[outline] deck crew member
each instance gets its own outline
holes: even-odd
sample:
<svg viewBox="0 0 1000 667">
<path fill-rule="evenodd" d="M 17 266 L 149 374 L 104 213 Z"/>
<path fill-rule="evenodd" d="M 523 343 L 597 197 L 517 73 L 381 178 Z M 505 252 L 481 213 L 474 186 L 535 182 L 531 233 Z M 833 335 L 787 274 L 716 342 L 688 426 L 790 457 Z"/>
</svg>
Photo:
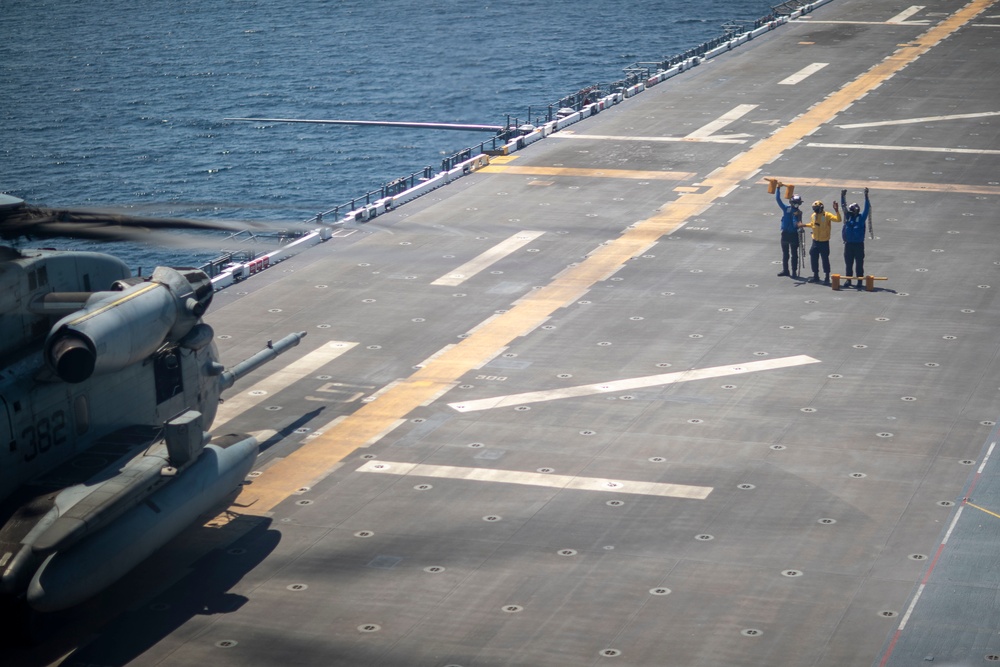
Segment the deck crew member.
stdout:
<svg viewBox="0 0 1000 667">
<path fill-rule="evenodd" d="M 846 267 L 845 275 L 858 277 L 857 288 L 862 290 L 863 284 L 861 277 L 865 274 L 863 265 L 865 254 L 864 242 L 866 222 L 870 214 L 869 188 L 864 189 L 865 202 L 863 212 L 857 203 L 846 204 L 846 190 L 841 190 L 841 204 L 845 211 L 842 233 L 844 244 L 844 256 Z M 852 287 L 852 280 L 845 281 L 845 287 Z"/>
<path fill-rule="evenodd" d="M 798 195 L 792 196 L 789 200 L 789 205 L 785 205 L 781 197 L 781 183 L 776 190 L 776 201 L 782 210 L 781 227 L 782 270 L 777 276 L 789 276 L 789 258 L 791 258 L 791 276 L 797 278 L 799 261 L 799 242 L 798 231 L 802 218 L 800 207 L 803 199 Z"/>
<path fill-rule="evenodd" d="M 829 244 L 831 233 L 831 222 L 841 222 L 840 212 L 836 200 L 833 204 L 834 213 L 825 212 L 823 202 L 816 200 L 813 205 L 813 214 L 809 223 L 800 224 L 799 227 L 810 227 L 812 231 L 812 244 L 809 251 L 813 276 L 807 280 L 811 283 L 816 283 L 820 282 L 818 275 L 819 261 L 821 257 L 823 268 L 825 274 L 824 283 L 829 284 L 830 280 Z"/>
</svg>

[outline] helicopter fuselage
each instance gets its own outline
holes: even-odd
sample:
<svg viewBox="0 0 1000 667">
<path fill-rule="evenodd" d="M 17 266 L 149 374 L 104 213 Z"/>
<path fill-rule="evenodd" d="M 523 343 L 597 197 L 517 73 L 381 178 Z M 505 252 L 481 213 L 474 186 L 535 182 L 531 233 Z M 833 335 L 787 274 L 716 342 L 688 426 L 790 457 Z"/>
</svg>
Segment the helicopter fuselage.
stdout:
<svg viewBox="0 0 1000 667">
<path fill-rule="evenodd" d="M 91 285 L 120 286 L 130 278 L 128 268 L 116 258 L 96 253 L 56 253 L 44 251 L 0 268 L 0 285 L 9 282 L 1 297 L 0 352 L 13 359 L 0 373 L 0 502 L 27 482 L 89 449 L 95 441 L 129 425 L 158 426 L 192 406 L 197 406 L 207 425 L 212 423 L 219 399 L 218 379 L 207 371 L 219 359 L 208 327 L 193 316 L 179 339 L 200 327 L 201 339 L 189 346 L 164 340 L 167 336 L 153 331 L 145 345 L 154 351 L 132 363 L 73 382 L 60 378 L 44 351 L 58 310 L 40 305 L 45 296 L 55 294 L 89 294 L 87 301 L 93 302 L 89 322 L 101 317 L 111 320 L 114 331 L 133 330 L 140 338 L 155 322 L 130 321 L 113 312 L 116 303 L 128 299 L 128 290 L 89 293 Z M 109 357 L 125 344 L 113 340 L 108 349 L 94 351 Z M 150 288 L 161 284 L 148 282 Z"/>
<path fill-rule="evenodd" d="M 22 252 L 6 249 L 8 256 L 0 265 L 0 394 L 0 597 L 23 599 L 37 611 L 54 611 L 76 605 L 114 582 L 202 514 L 213 510 L 238 490 L 256 457 L 258 445 L 253 436 L 236 434 L 212 438 L 208 431 L 215 417 L 221 393 L 246 374 L 298 344 L 305 333 L 290 334 L 227 371 L 219 362 L 212 329 L 200 320 L 214 295 L 208 275 L 196 269 L 158 267 L 150 276 L 133 278 L 120 260 L 96 253 Z"/>
</svg>

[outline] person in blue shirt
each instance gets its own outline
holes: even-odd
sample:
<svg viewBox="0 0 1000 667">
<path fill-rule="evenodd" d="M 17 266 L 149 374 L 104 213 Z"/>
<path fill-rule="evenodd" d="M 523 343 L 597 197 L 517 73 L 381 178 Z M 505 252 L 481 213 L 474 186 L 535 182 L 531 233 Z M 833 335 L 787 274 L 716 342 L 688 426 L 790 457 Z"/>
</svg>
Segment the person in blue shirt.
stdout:
<svg viewBox="0 0 1000 667">
<path fill-rule="evenodd" d="M 803 199 L 798 195 L 792 196 L 789 200 L 789 205 L 785 205 L 781 197 L 781 183 L 776 189 L 776 201 L 782 210 L 781 227 L 782 270 L 777 276 L 787 276 L 798 277 L 799 257 L 799 237 L 798 230 L 802 223 L 802 213 L 800 209 Z M 789 259 L 791 259 L 791 274 L 789 270 Z"/>
<path fill-rule="evenodd" d="M 857 288 L 862 290 L 863 284 L 861 278 L 864 274 L 864 264 L 865 250 L 864 245 L 866 225 L 870 212 L 869 188 L 864 188 L 865 202 L 863 212 L 857 203 L 846 204 L 846 189 L 841 191 L 841 206 L 845 213 L 842 231 L 842 236 L 844 243 L 844 256 L 846 267 L 845 275 L 858 277 Z M 852 280 L 847 280 L 844 287 L 852 287 Z"/>
</svg>

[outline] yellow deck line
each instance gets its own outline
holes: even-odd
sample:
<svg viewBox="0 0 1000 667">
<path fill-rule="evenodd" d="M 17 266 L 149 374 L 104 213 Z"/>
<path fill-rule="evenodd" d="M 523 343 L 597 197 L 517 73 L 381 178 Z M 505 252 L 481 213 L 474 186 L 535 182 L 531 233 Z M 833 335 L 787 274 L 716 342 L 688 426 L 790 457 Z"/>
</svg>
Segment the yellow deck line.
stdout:
<svg viewBox="0 0 1000 667">
<path fill-rule="evenodd" d="M 474 333 L 383 394 L 378 400 L 364 405 L 311 442 L 269 467 L 241 496 L 239 501 L 252 504 L 243 513 L 266 514 L 299 488 L 312 486 L 332 471 L 343 458 L 419 406 L 446 391 L 466 373 L 489 361 L 514 339 L 538 327 L 557 310 L 576 302 L 593 284 L 609 276 L 633 256 L 640 255 L 663 235 L 669 234 L 737 187 L 817 128 L 909 64 L 992 4 L 992 0 L 975 0 L 824 99 L 784 127 L 760 141 L 702 180 L 708 189 L 701 193 L 685 193 L 663 206 L 657 215 L 632 225 L 617 239 L 596 249 L 584 261 L 559 273 L 549 284 L 524 296 L 512 309 L 483 323 Z"/>
<path fill-rule="evenodd" d="M 974 504 L 970 502 L 966 502 L 966 504 L 972 507 L 988 514 L 996 518 L 1000 518 L 1000 514 L 994 512 Z"/>
<path fill-rule="evenodd" d="M 661 171 L 647 170 L 597 169 L 558 167 L 492 165 L 477 170 L 482 173 L 551 176 L 566 176 L 633 179 L 640 180 L 688 180 L 696 176 L 694 172 Z"/>
</svg>

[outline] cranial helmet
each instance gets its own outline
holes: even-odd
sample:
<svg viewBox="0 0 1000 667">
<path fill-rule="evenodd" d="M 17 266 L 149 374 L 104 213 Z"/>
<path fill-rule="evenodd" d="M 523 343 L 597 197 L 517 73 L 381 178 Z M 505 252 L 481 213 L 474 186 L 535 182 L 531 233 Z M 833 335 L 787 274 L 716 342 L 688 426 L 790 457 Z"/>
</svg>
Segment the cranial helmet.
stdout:
<svg viewBox="0 0 1000 667">
<path fill-rule="evenodd" d="M 858 214 L 860 211 L 860 207 L 858 203 L 851 203 L 848 207 L 848 212 L 852 214 Z"/>
<path fill-rule="evenodd" d="M 818 200 L 813 202 L 813 208 L 823 208 L 824 205 L 822 201 Z"/>
<path fill-rule="evenodd" d="M 800 195 L 793 195 L 789 200 L 790 204 L 797 206 L 801 205 L 803 201 Z"/>
</svg>

